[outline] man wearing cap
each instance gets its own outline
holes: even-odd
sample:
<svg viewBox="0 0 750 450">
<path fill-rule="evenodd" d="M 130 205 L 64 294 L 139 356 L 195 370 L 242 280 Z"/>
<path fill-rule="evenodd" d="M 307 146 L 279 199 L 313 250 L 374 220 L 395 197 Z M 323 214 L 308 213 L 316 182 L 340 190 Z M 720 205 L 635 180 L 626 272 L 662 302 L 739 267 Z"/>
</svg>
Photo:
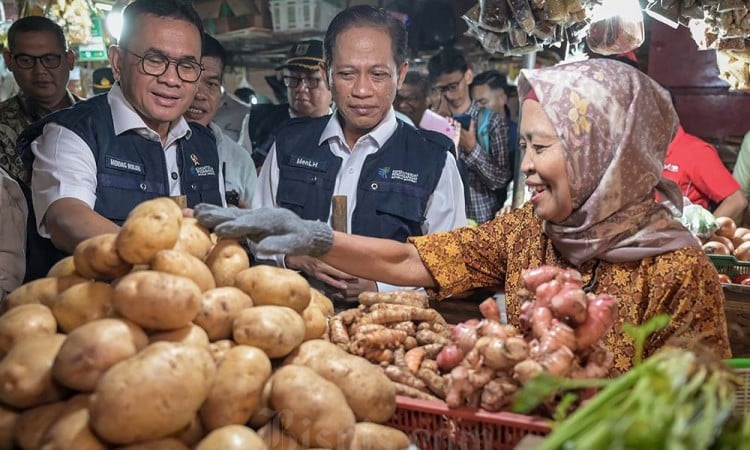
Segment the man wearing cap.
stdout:
<svg viewBox="0 0 750 450">
<path fill-rule="evenodd" d="M 115 82 L 113 73 L 111 67 L 105 67 L 94 70 L 92 78 L 93 78 L 93 91 L 95 95 L 106 93 L 111 89 Z"/>
<path fill-rule="evenodd" d="M 286 61 L 280 68 L 282 72 L 282 80 L 287 90 L 288 104 L 274 105 L 255 105 L 251 108 L 249 129 L 254 148 L 253 157 L 257 167 L 261 166 L 275 140 L 277 132 L 290 118 L 303 117 L 321 117 L 331 113 L 331 92 L 324 79 L 323 41 L 314 39 L 299 41 L 292 48 Z"/>
</svg>

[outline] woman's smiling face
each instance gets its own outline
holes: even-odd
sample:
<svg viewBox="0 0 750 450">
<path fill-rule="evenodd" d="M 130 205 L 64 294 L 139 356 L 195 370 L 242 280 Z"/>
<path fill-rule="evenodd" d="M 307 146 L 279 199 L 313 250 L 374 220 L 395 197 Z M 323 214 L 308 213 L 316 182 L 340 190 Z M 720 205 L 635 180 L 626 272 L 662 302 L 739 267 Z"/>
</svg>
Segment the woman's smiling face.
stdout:
<svg viewBox="0 0 750 450">
<path fill-rule="evenodd" d="M 560 223 L 570 216 L 573 210 L 564 149 L 563 144 L 556 132 L 554 126 L 538 101 L 528 99 L 523 102 L 521 120 L 519 130 L 521 147 L 525 150 L 521 168 L 526 177 L 526 186 L 532 193 L 531 201 L 537 214 L 541 219 L 556 223 Z"/>
</svg>

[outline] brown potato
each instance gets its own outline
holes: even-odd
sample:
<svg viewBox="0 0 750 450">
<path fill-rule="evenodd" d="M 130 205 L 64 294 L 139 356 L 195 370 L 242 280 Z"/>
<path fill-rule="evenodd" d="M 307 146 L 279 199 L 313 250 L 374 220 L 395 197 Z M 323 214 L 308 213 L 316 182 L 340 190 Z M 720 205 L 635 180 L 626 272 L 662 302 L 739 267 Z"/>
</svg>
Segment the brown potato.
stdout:
<svg viewBox="0 0 750 450">
<path fill-rule="evenodd" d="M 55 357 L 65 338 L 63 334 L 54 334 L 29 337 L 16 343 L 0 362 L 0 400 L 6 405 L 18 408 L 28 408 L 62 399 L 65 393 L 64 389 L 53 381 L 51 370 Z"/>
<path fill-rule="evenodd" d="M 120 315 L 133 321 L 143 327 L 156 330 L 169 330 L 181 328 L 192 322 L 200 308 L 201 291 L 193 281 L 185 277 L 148 270 L 129 274 L 119 280 L 114 286 L 112 301 L 115 311 Z"/>
<path fill-rule="evenodd" d="M 55 318 L 61 330 L 66 333 L 70 333 L 79 326 L 92 321 L 110 316 L 112 312 L 112 301 L 113 289 L 108 283 L 91 281 L 72 286 L 58 296 L 51 308 Z"/>
<path fill-rule="evenodd" d="M 265 384 L 261 392 L 260 403 L 255 413 L 250 419 L 249 424 L 252 428 L 256 429 L 269 423 L 274 417 L 276 413 L 270 408 L 269 404 L 272 387 L 272 383 L 270 379 Z"/>
<path fill-rule="evenodd" d="M 355 423 L 354 432 L 354 438 L 352 443 L 351 450 L 404 450 L 409 448 L 410 444 L 410 440 L 408 436 L 400 430 L 387 426 L 365 422 Z"/>
<path fill-rule="evenodd" d="M 107 233 L 92 237 L 81 242 L 76 246 L 73 255 L 76 272 L 86 278 L 90 278 L 104 280 L 108 280 L 120 277 L 128 273 L 132 269 L 132 265 L 121 258 L 117 251 L 115 244 L 117 237 L 117 233 Z"/>
<path fill-rule="evenodd" d="M 191 323 L 179 329 L 152 334 L 149 337 L 149 341 L 152 343 L 160 341 L 165 341 L 185 344 L 190 345 L 195 345 L 208 348 L 209 344 L 209 339 L 205 331 L 197 325 Z"/>
<path fill-rule="evenodd" d="M 14 440 L 21 449 L 36 449 L 40 447 L 44 433 L 66 408 L 66 402 L 60 400 L 59 402 L 49 403 L 22 411 L 17 421 L 13 434 Z"/>
<path fill-rule="evenodd" d="M 155 271 L 163 272 L 181 276 L 191 279 L 198 285 L 202 292 L 212 289 L 216 287 L 212 273 L 203 261 L 189 254 L 175 250 L 160 250 L 154 257 L 151 263 L 151 269 Z"/>
<path fill-rule="evenodd" d="M 76 272 L 74 258 L 72 255 L 64 258 L 59 261 L 53 265 L 47 273 L 46 277 L 57 277 L 75 275 L 80 275 Z"/>
<path fill-rule="evenodd" d="M 206 434 L 198 414 L 191 421 L 189 425 L 175 434 L 171 435 L 171 437 L 176 439 L 192 449 Z"/>
<path fill-rule="evenodd" d="M 228 286 L 235 286 L 235 277 L 239 272 L 248 268 L 250 263 L 247 251 L 234 239 L 223 238 L 215 245 L 207 257 L 206 262 L 214 277 L 217 287 Z"/>
<path fill-rule="evenodd" d="M 115 365 L 101 377 L 92 397 L 90 405 L 90 423 L 97 435 L 114 444 L 128 444 L 168 437 L 189 425 L 206 397 L 214 376 L 215 365 L 207 349 L 196 346 L 163 342 L 158 342 L 150 345 L 134 356 Z"/>
<path fill-rule="evenodd" d="M 161 439 L 153 440 L 138 443 L 122 447 L 117 447 L 116 450 L 189 450 L 188 446 L 179 440 L 174 438 L 165 438 Z"/>
<path fill-rule="evenodd" d="M 259 437 L 255 431 L 243 425 L 230 425 L 216 429 L 207 435 L 197 446 L 195 450 L 267 450 L 267 447 L 263 440 Z"/>
<path fill-rule="evenodd" d="M 46 306 L 39 304 L 25 304 L 11 309 L 0 317 L 0 359 L 4 356 L 16 342 L 31 336 L 46 335 L 54 335 L 57 329 L 57 324 L 51 310 Z"/>
<path fill-rule="evenodd" d="M 302 450 L 305 448 L 295 440 L 292 436 L 280 429 L 276 421 L 268 423 L 258 430 L 258 434 L 264 441 L 268 447 L 269 450 Z"/>
<path fill-rule="evenodd" d="M 348 403 L 358 420 L 379 423 L 387 422 L 396 411 L 396 393 L 392 382 L 385 376 L 383 372 L 364 358 L 347 353 L 334 344 L 321 340 L 311 340 L 304 343 L 287 358 L 283 363 L 305 366 L 313 370 L 319 375 L 338 386 L 344 394 Z"/>
<path fill-rule="evenodd" d="M 183 217 L 179 237 L 173 249 L 188 253 L 197 258 L 203 261 L 208 255 L 214 244 L 211 240 L 208 230 L 198 223 L 197 219 Z"/>
<path fill-rule="evenodd" d="M 68 387 L 81 392 L 88 392 L 93 391 L 102 375 L 113 365 L 134 355 L 148 344 L 148 338 L 142 329 L 134 323 L 127 320 L 110 318 L 92 321 L 77 328 L 70 333 L 63 343 L 54 361 L 52 372 L 54 379 L 61 384 Z"/>
<path fill-rule="evenodd" d="M 224 339 L 213 342 L 209 345 L 209 349 L 211 353 L 215 363 L 218 365 L 225 355 L 228 350 L 232 348 L 236 345 L 234 341 L 230 339 Z"/>
<path fill-rule="evenodd" d="M 232 324 L 235 316 L 242 310 L 253 306 L 252 299 L 246 294 L 235 287 L 229 286 L 225 286 L 203 292 L 200 311 L 195 318 L 194 322 L 205 330 L 211 342 L 218 340 L 231 338 L 232 334 Z"/>
<path fill-rule="evenodd" d="M 229 349 L 219 364 L 209 393 L 200 410 L 200 417 L 207 430 L 214 430 L 229 425 L 247 423 L 257 410 L 260 405 L 263 387 L 271 374 L 271 362 L 266 354 L 260 349 L 244 345 L 239 345 Z"/>
<path fill-rule="evenodd" d="M 324 316 L 328 317 L 334 314 L 334 306 L 332 301 L 326 296 L 316 289 L 311 287 L 310 289 L 311 293 L 311 298 L 310 303 L 318 307 L 324 315 Z"/>
<path fill-rule="evenodd" d="M 239 272 L 235 278 L 235 286 L 250 296 L 256 306 L 265 305 L 286 306 L 300 313 L 309 305 L 311 295 L 309 283 L 298 273 L 292 270 L 265 265 L 258 265 Z"/>
<path fill-rule="evenodd" d="M 290 308 L 279 306 L 258 306 L 242 310 L 236 317 L 233 323 L 233 334 L 235 342 L 260 348 L 271 358 L 277 358 L 285 356 L 297 347 L 303 341 L 305 334 L 305 323 L 301 316 Z"/>
<path fill-rule="evenodd" d="M 22 304 L 36 303 L 51 307 L 54 303 L 58 295 L 66 290 L 73 285 L 90 281 L 91 280 L 75 275 L 70 276 L 41 278 L 27 283 L 20 286 L 7 295 L 5 301 L 5 309 L 11 309 Z"/>
<path fill-rule="evenodd" d="M 355 418 L 341 390 L 333 383 L 323 378 L 312 370 L 303 366 L 287 365 L 276 370 L 271 379 L 272 385 L 269 405 L 277 412 L 283 428 L 304 446 L 337 449 L 348 449 L 353 438 Z"/>
<path fill-rule="evenodd" d="M 311 303 L 302 313 L 301 315 L 305 323 L 306 332 L 305 333 L 304 341 L 321 338 L 327 331 L 328 322 L 326 318 L 319 308 Z"/>
<path fill-rule="evenodd" d="M 88 396 L 77 396 L 67 402 L 62 412 L 51 424 L 44 433 L 41 442 L 41 450 L 104 450 L 109 447 L 95 436 L 89 426 Z"/>
<path fill-rule="evenodd" d="M 19 413 L 6 407 L 0 406 L 0 450 L 13 450 L 14 448 L 13 437 L 14 431 L 20 415 Z"/>
<path fill-rule="evenodd" d="M 161 197 L 141 203 L 130 212 L 117 237 L 116 242 L 117 251 L 124 260 L 132 264 L 149 264 L 154 256 L 161 250 L 173 248 L 179 237 L 182 219 L 182 209 L 170 198 Z"/>
</svg>

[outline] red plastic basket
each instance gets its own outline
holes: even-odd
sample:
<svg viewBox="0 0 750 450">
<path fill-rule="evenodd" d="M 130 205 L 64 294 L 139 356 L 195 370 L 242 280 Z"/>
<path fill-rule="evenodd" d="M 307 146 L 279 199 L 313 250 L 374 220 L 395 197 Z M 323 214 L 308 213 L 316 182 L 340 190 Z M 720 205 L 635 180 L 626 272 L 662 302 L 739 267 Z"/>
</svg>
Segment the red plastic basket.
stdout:
<svg viewBox="0 0 750 450">
<path fill-rule="evenodd" d="M 546 435 L 551 431 L 547 421 L 540 418 L 505 412 L 491 413 L 485 411 L 465 408 L 450 409 L 443 403 L 413 399 L 408 397 L 398 396 L 396 412 L 388 424 L 408 434 L 415 445 L 421 450 L 466 449 L 487 449 L 512 450 L 527 434 Z"/>
</svg>

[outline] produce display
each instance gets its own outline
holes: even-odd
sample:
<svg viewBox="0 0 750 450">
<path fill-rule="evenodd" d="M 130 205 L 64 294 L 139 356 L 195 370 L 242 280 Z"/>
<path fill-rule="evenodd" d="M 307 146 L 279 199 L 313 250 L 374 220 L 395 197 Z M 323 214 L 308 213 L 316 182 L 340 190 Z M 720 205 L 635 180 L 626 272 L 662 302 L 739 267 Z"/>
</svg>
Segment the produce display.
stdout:
<svg viewBox="0 0 750 450">
<path fill-rule="evenodd" d="M 606 294 L 595 296 L 584 292 L 580 273 L 575 270 L 544 266 L 523 273 L 524 290 L 518 294 L 525 298 L 520 328 L 500 323 L 500 314 L 494 299 L 490 298 L 480 305 L 483 320 L 472 320 L 450 327 L 435 310 L 427 308 L 426 296 L 414 291 L 402 291 L 382 294 L 364 293 L 360 295 L 360 307 L 340 313 L 330 319 L 329 340 L 341 348 L 381 365 L 385 374 L 392 380 L 399 394 L 421 399 L 444 401 L 451 407 L 480 407 L 489 411 L 500 411 L 514 401 L 514 395 L 521 385 L 541 374 L 579 378 L 605 377 L 613 362 L 613 355 L 598 342 L 615 322 L 615 298 Z"/>
<path fill-rule="evenodd" d="M 728 217 L 719 217 L 714 219 L 712 226 L 707 232 L 700 235 L 696 235 L 700 242 L 704 251 L 710 255 L 733 255 L 740 264 L 750 261 L 750 229 L 743 227 L 737 227 L 734 221 Z M 732 277 L 723 273 L 719 273 L 719 280 L 723 283 L 731 283 L 745 285 L 750 285 L 750 266 L 746 273 L 739 273 Z"/>
<path fill-rule="evenodd" d="M 192 218 L 183 218 L 181 209 L 171 200 L 163 198 L 144 202 L 131 212 L 119 233 L 99 236 L 82 242 L 71 256 L 52 267 L 48 277 L 23 285 L 8 295 L 0 322 L 0 449 L 96 450 L 100 449 L 229 450 L 319 448 L 370 449 L 376 435 L 379 449 L 404 449 L 410 440 L 403 432 L 384 425 L 396 411 L 396 389 L 380 368 L 323 340 L 334 305 L 294 271 L 266 266 L 250 267 L 246 252 L 235 240 L 218 240 Z"/>
</svg>

